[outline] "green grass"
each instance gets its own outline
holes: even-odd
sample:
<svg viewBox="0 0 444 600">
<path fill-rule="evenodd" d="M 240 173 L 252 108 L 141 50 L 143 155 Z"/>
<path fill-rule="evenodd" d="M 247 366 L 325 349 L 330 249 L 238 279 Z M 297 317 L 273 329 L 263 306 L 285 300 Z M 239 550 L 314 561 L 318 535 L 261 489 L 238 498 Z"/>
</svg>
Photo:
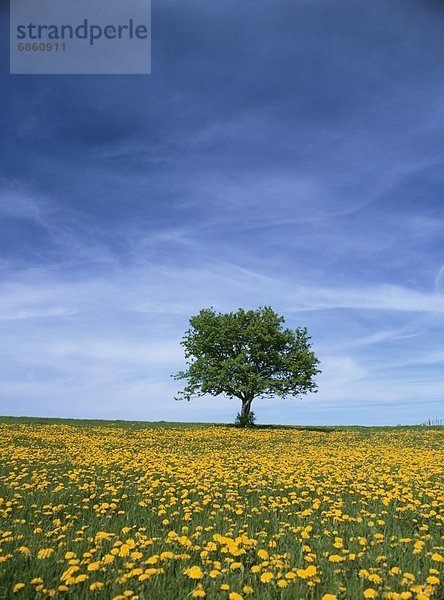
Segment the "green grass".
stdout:
<svg viewBox="0 0 444 600">
<path fill-rule="evenodd" d="M 112 420 L 94 419 L 57 418 L 43 417 L 11 416 L 0 416 L 0 423 L 13 425 L 17 424 L 40 425 L 66 425 L 78 427 L 113 427 L 134 429 L 145 428 L 160 428 L 201 427 L 212 425 L 212 423 L 192 422 L 180 422 L 158 421 L 153 422 L 143 421 Z"/>
<path fill-rule="evenodd" d="M 145 428 L 188 428 L 213 426 L 230 427 L 235 427 L 230 423 L 196 422 L 151 421 L 114 420 L 96 419 L 87 419 L 44 417 L 14 416 L 0 416 L 0 423 L 8 424 L 51 425 L 65 425 L 83 427 L 113 427 L 134 429 Z M 407 430 L 444 430 L 444 425 L 408 425 L 386 426 L 339 425 L 323 426 L 276 424 L 257 424 L 253 429 L 278 429 L 276 430 L 286 429 L 308 431 L 316 431 L 328 433 L 335 431 L 356 431 L 372 433 L 376 431 Z"/>
</svg>

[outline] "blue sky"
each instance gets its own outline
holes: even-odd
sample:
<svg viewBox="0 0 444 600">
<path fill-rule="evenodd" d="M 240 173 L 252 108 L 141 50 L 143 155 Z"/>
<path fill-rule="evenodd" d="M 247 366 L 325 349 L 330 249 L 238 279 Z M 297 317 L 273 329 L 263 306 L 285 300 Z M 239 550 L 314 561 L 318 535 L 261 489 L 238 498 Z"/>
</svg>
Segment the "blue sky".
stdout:
<svg viewBox="0 0 444 600">
<path fill-rule="evenodd" d="M 319 424 L 382 424 L 419 423 L 429 418 L 443 418 L 444 314 L 444 59 L 444 9 L 438 1 L 266 0 L 238 2 L 153 1 L 152 75 L 143 76 L 8 76 L 8 37 L 1 35 L 0 127 L 0 414 L 160 420 L 231 421 L 239 408 L 235 400 L 206 398 L 183 404 L 172 400 L 179 384 L 169 377 L 184 365 L 180 341 L 190 316 L 209 305 L 221 311 L 270 305 L 286 317 L 288 326 L 307 326 L 321 363 L 318 393 L 292 400 L 257 400 L 254 409 L 260 422 Z M 7 15 L 3 12 L 3 34 L 7 29 Z"/>
</svg>

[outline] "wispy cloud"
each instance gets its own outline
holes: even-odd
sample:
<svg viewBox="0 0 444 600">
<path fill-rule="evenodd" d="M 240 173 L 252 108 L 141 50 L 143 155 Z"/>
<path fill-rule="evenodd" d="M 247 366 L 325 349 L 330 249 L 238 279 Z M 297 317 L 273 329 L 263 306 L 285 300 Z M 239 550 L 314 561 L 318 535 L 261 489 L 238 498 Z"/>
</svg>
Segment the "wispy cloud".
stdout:
<svg viewBox="0 0 444 600">
<path fill-rule="evenodd" d="M 444 294 L 424 293 L 394 285 L 385 284 L 369 288 L 348 289 L 304 288 L 297 290 L 298 301 L 292 310 L 317 310 L 339 308 L 362 309 L 413 312 L 444 312 Z"/>
</svg>

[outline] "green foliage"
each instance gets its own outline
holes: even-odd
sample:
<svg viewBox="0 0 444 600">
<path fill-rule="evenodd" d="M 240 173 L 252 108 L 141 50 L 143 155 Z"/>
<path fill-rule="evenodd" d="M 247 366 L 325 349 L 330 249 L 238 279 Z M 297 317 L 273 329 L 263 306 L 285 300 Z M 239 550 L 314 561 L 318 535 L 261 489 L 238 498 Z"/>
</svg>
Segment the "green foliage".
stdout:
<svg viewBox="0 0 444 600">
<path fill-rule="evenodd" d="M 249 413 L 245 415 L 242 414 L 242 412 L 237 414 L 234 425 L 237 427 L 245 428 L 249 427 L 248 428 L 255 426 L 255 414 L 253 411 L 249 411 Z"/>
<path fill-rule="evenodd" d="M 190 327 L 186 332 L 181 343 L 185 350 L 187 369 L 174 375 L 174 379 L 186 379 L 187 383 L 184 389 L 176 398 L 189 400 L 193 397 L 207 395 L 224 395 L 229 398 L 238 397 L 242 402 L 242 412 L 240 416 L 243 421 L 248 417 L 252 400 L 257 397 L 294 396 L 316 391 L 317 386 L 313 379 L 320 372 L 317 368 L 319 362 L 311 348 L 306 328 L 289 329 L 284 327 L 284 318 L 275 313 L 270 307 L 261 307 L 256 310 L 217 313 L 211 308 L 202 310 L 190 319 Z"/>
</svg>

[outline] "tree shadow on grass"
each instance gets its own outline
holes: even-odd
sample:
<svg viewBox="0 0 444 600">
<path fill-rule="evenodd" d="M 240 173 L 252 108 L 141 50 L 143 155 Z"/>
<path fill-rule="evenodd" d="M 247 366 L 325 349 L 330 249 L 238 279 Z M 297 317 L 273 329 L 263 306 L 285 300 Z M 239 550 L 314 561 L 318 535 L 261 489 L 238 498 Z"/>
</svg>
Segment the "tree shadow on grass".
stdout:
<svg viewBox="0 0 444 600">
<path fill-rule="evenodd" d="M 341 428 L 337 427 L 313 426 L 307 426 L 285 425 L 261 424 L 256 424 L 246 429 L 255 430 L 281 430 L 304 431 L 324 433 L 331 433 L 337 431 L 341 431 Z M 244 429 L 239 427 L 234 424 L 224 424 L 223 427 L 230 427 L 238 429 Z"/>
</svg>

